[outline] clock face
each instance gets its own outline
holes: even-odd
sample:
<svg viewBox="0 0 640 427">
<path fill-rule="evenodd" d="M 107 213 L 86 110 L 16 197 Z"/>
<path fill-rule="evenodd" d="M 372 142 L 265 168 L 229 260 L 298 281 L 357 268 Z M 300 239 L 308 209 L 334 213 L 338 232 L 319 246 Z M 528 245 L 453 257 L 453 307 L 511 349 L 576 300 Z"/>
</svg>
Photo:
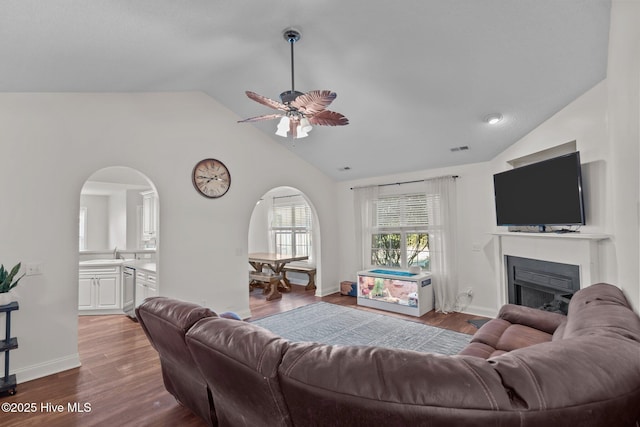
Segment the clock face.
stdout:
<svg viewBox="0 0 640 427">
<path fill-rule="evenodd" d="M 231 181 L 230 175 L 228 170 L 224 164 L 218 160 L 214 159 L 204 159 L 197 163 L 194 168 L 192 174 L 192 181 L 194 186 L 199 193 L 205 197 L 210 198 L 217 198 L 221 197 L 229 190 Z"/>
</svg>

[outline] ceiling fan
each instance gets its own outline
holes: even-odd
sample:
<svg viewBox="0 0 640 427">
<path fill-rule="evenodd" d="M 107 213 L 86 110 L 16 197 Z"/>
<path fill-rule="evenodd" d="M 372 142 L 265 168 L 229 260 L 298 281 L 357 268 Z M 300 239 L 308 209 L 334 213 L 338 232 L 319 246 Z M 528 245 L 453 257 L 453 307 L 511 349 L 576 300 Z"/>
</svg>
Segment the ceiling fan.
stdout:
<svg viewBox="0 0 640 427">
<path fill-rule="evenodd" d="M 280 118 L 276 134 L 286 138 L 290 132 L 292 139 L 307 137 L 313 125 L 338 126 L 346 125 L 349 123 L 347 118 L 341 114 L 326 109 L 336 97 L 337 93 L 327 90 L 315 90 L 304 93 L 295 90 L 294 77 L 294 45 L 301 37 L 300 32 L 294 29 L 286 29 L 283 33 L 285 40 L 290 44 L 291 52 L 291 90 L 280 93 L 281 102 L 271 99 L 250 91 L 246 91 L 246 95 L 251 99 L 259 103 L 279 111 L 279 113 L 268 114 L 237 121 L 241 123 L 268 120 Z"/>
</svg>

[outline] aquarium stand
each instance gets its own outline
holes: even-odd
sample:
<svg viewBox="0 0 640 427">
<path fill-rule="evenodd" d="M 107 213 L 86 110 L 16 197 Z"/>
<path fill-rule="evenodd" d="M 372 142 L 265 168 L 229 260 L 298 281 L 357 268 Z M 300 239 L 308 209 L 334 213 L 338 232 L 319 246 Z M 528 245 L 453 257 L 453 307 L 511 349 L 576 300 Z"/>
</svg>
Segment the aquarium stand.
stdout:
<svg viewBox="0 0 640 427">
<path fill-rule="evenodd" d="M 417 274 L 402 270 L 384 269 L 372 269 L 358 272 L 357 289 L 357 304 L 373 308 L 419 317 L 432 310 L 434 306 L 433 287 L 430 273 L 422 272 Z"/>
<path fill-rule="evenodd" d="M 4 376 L 0 378 L 0 395 L 13 395 L 16 391 L 16 375 L 9 375 L 9 352 L 17 348 L 18 346 L 17 338 L 10 338 L 11 322 L 11 312 L 20 308 L 17 302 L 12 302 L 5 305 L 0 305 L 0 313 L 5 313 L 6 317 L 5 326 L 5 339 L 0 341 L 0 352 L 4 352 Z"/>
</svg>

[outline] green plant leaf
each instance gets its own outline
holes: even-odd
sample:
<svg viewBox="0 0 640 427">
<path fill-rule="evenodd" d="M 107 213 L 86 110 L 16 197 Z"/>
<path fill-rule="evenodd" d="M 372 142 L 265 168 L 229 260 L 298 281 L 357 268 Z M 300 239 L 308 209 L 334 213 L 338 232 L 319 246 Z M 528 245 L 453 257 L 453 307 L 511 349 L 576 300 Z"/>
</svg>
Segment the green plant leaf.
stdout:
<svg viewBox="0 0 640 427">
<path fill-rule="evenodd" d="M 4 267 L 4 265 L 0 265 L 0 293 L 5 293 L 17 286 L 20 280 L 24 277 L 26 273 L 24 273 L 16 279 L 14 281 L 14 278 L 18 273 L 21 267 L 21 263 L 19 263 L 13 267 L 10 272 L 7 273 L 7 271 Z"/>
</svg>

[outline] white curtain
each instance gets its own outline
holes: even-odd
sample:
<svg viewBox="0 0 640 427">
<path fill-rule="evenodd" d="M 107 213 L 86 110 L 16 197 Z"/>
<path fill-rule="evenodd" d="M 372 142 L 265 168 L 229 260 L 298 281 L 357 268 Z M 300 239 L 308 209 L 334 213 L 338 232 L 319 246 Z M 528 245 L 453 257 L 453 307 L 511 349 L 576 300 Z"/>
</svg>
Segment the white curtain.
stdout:
<svg viewBox="0 0 640 427">
<path fill-rule="evenodd" d="M 369 186 L 371 187 L 354 188 L 354 204 L 355 220 L 356 242 L 356 253 L 360 256 L 358 269 L 361 270 L 368 268 L 371 263 L 371 247 L 372 231 L 374 223 L 374 206 L 373 201 L 377 199 L 379 194 L 379 190 L 377 186 Z"/>
<path fill-rule="evenodd" d="M 457 251 L 456 245 L 457 239 L 456 179 L 452 176 L 425 180 L 424 189 L 428 201 L 429 236 L 430 266 L 435 297 L 435 308 L 437 312 L 448 313 L 456 310 L 456 300 L 458 292 Z"/>
</svg>

